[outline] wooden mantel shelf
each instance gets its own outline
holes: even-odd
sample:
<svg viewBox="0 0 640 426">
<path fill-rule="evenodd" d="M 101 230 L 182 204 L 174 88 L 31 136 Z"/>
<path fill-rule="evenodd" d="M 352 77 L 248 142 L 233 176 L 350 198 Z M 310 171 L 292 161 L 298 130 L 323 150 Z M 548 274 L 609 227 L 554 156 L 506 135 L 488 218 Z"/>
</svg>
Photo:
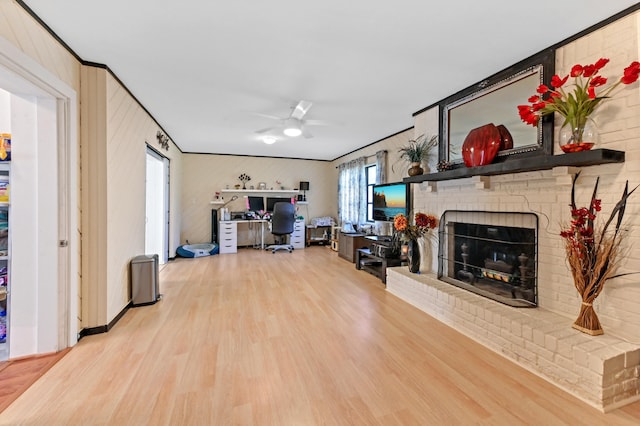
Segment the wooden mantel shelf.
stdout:
<svg viewBox="0 0 640 426">
<path fill-rule="evenodd" d="M 508 158 L 503 162 L 490 164 L 485 166 L 471 167 L 460 167 L 455 169 L 404 178 L 402 182 L 417 183 L 428 181 L 440 181 L 466 178 L 476 176 L 486 176 L 543 170 L 547 170 L 562 166 L 569 166 L 580 167 L 611 163 L 623 163 L 625 159 L 625 152 L 607 149 L 596 149 L 587 151 L 557 155 L 542 155 L 527 157 L 515 157 Z"/>
</svg>

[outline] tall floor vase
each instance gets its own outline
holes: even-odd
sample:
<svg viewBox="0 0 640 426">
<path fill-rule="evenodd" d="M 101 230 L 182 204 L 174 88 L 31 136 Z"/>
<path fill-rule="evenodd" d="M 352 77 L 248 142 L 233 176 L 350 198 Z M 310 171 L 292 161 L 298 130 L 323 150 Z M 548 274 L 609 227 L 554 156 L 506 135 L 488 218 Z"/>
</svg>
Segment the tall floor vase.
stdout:
<svg viewBox="0 0 640 426">
<path fill-rule="evenodd" d="M 432 246 L 432 241 L 429 234 L 427 234 L 418 240 L 419 244 L 420 256 L 421 260 L 420 265 L 420 273 L 428 273 L 432 271 L 432 254 L 433 250 Z"/>
<path fill-rule="evenodd" d="M 408 245 L 408 252 L 407 254 L 409 271 L 413 273 L 418 273 L 420 269 L 420 253 L 419 244 L 417 240 L 409 240 Z"/>
</svg>

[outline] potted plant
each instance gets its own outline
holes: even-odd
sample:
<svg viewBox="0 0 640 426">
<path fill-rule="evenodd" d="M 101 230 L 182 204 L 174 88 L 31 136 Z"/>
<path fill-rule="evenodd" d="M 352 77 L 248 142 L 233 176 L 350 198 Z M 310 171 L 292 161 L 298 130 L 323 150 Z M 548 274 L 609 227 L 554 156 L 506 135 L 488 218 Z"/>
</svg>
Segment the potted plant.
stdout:
<svg viewBox="0 0 640 426">
<path fill-rule="evenodd" d="M 400 159 L 408 162 L 411 166 L 408 171 L 409 176 L 421 175 L 424 171 L 422 167 L 422 163 L 429 158 L 431 149 L 438 145 L 438 136 L 432 136 L 428 138 L 423 134 L 414 139 L 408 141 L 408 145 L 399 149 Z"/>
</svg>

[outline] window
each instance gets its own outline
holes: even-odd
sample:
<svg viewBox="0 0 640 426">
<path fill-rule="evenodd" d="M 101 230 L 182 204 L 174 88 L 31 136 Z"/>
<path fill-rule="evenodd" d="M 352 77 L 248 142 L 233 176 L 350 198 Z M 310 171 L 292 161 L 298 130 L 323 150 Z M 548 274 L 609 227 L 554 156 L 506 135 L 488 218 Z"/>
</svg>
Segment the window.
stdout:
<svg viewBox="0 0 640 426">
<path fill-rule="evenodd" d="M 367 212 L 367 221 L 372 222 L 373 220 L 373 186 L 377 183 L 376 180 L 377 168 L 376 164 L 372 164 L 374 165 L 365 166 L 366 184 L 366 188 Z"/>
</svg>

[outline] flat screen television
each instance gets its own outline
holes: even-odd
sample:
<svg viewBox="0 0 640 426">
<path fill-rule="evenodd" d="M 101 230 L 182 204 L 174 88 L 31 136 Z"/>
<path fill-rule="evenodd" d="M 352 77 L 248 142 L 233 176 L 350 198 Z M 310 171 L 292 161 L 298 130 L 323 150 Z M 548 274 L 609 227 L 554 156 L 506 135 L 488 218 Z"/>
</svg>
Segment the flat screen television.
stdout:
<svg viewBox="0 0 640 426">
<path fill-rule="evenodd" d="M 411 209 L 410 190 L 408 183 L 399 182 L 395 183 L 382 184 L 373 186 L 373 221 L 384 221 L 391 222 L 397 214 L 401 213 L 408 216 Z"/>
</svg>

